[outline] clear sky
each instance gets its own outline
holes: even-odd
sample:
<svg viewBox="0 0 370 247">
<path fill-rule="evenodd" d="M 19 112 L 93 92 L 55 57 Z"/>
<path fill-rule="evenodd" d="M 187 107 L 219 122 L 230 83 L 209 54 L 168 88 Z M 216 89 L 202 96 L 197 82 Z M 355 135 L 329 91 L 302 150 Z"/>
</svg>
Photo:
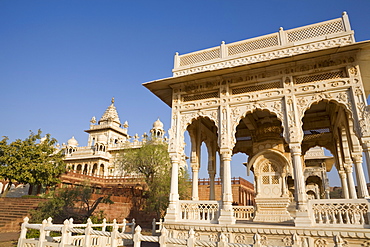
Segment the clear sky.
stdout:
<svg viewBox="0 0 370 247">
<path fill-rule="evenodd" d="M 171 76 L 174 52 L 185 53 L 219 45 L 223 40 L 227 43 L 276 32 L 282 27 L 288 29 L 340 17 L 343 11 L 347 11 L 357 41 L 370 40 L 370 1 L 364 0 L 352 1 L 332 0 L 279 0 L 252 1 L 242 0 L 189 0 L 185 1 L 167 0 L 134 0 L 0 0 L 0 136 L 8 136 L 11 140 L 28 137 L 29 130 L 36 131 L 40 128 L 45 133 L 49 133 L 62 144 L 74 135 L 82 146 L 87 145 L 87 134 L 82 131 L 89 128 L 89 121 L 92 116 L 101 117 L 113 96 L 121 121 L 129 121 L 129 135 L 147 133 L 158 116 L 164 124 L 167 130 L 170 126 L 170 108 L 141 85 L 142 83 Z M 243 175 L 235 168 L 232 175 L 237 176 Z"/>
</svg>

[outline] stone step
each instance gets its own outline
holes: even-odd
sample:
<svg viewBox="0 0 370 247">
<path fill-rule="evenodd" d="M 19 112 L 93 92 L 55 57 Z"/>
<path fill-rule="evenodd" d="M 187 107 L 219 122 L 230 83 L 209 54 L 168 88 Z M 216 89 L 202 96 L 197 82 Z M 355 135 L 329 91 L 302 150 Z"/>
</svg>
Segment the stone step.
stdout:
<svg viewBox="0 0 370 247">
<path fill-rule="evenodd" d="M 5 197 L 7 198 L 0 198 L 0 232 L 5 232 L 16 231 L 20 230 L 20 225 L 22 224 L 24 217 L 29 216 L 31 210 L 36 209 L 39 203 L 46 199 L 34 198 L 11 198 Z"/>
</svg>

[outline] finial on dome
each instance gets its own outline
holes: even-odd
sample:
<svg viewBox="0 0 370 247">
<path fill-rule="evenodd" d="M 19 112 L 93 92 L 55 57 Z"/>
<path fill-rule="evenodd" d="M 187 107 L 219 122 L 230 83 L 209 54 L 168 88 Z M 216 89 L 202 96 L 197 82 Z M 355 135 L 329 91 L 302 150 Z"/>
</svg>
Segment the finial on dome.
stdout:
<svg viewBox="0 0 370 247">
<path fill-rule="evenodd" d="M 95 124 L 96 122 L 96 118 L 97 117 L 93 116 L 90 121 L 90 123 Z"/>
<path fill-rule="evenodd" d="M 114 97 L 113 96 L 111 102 L 113 105 L 115 101 Z"/>
</svg>

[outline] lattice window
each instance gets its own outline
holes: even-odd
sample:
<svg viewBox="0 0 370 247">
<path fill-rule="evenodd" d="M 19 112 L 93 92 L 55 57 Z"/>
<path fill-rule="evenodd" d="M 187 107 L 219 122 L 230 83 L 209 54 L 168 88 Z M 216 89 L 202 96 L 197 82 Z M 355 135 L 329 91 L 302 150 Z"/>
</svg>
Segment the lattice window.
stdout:
<svg viewBox="0 0 370 247">
<path fill-rule="evenodd" d="M 211 98 L 218 98 L 218 92 L 216 91 L 217 92 L 204 93 L 202 94 L 188 95 L 183 96 L 183 102 L 193 101 L 206 99 Z"/>
<path fill-rule="evenodd" d="M 198 63 L 202 62 L 216 59 L 220 58 L 220 49 L 218 46 L 217 48 L 211 49 L 201 52 L 193 53 L 186 55 L 181 56 L 180 59 L 180 66 L 184 66 Z"/>
<path fill-rule="evenodd" d="M 275 36 L 271 36 L 255 40 L 240 43 L 233 45 L 228 46 L 228 55 L 230 56 L 255 50 L 263 49 L 264 48 L 271 47 L 279 45 L 278 40 L 278 35 L 273 35 Z"/>
<path fill-rule="evenodd" d="M 279 184 L 279 176 L 271 176 L 271 184 Z"/>
<path fill-rule="evenodd" d="M 327 80 L 332 79 L 336 79 L 343 78 L 345 77 L 343 71 L 334 71 L 330 72 L 318 74 L 308 76 L 296 77 L 294 82 L 296 83 L 294 84 L 300 84 L 312 82 Z"/>
<path fill-rule="evenodd" d="M 312 38 L 326 35 L 334 33 L 337 33 L 345 31 L 344 24 L 343 26 L 342 20 L 338 20 L 336 21 L 327 23 L 320 25 L 307 27 L 305 28 L 301 28 L 290 31 L 287 32 L 288 40 L 288 42 L 294 42 Z"/>
<path fill-rule="evenodd" d="M 262 171 L 263 172 L 269 172 L 269 164 L 267 164 L 263 166 Z"/>
<path fill-rule="evenodd" d="M 245 86 L 247 87 L 233 88 L 232 90 L 232 94 L 241 94 L 251 92 L 266 90 L 271 89 L 277 88 L 281 88 L 281 84 L 280 81 L 275 81 L 277 82 L 265 83 L 263 85 L 263 83 L 255 85 Z"/>
<path fill-rule="evenodd" d="M 265 184 L 269 184 L 269 176 L 262 176 L 262 183 Z"/>
</svg>

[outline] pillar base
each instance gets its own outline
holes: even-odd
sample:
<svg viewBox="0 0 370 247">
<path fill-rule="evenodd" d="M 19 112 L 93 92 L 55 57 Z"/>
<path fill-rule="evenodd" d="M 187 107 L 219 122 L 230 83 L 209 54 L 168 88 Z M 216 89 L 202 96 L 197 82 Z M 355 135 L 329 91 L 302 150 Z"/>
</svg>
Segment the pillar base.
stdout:
<svg viewBox="0 0 370 247">
<path fill-rule="evenodd" d="M 282 197 L 278 198 L 255 198 L 256 205 L 257 209 L 255 213 L 255 216 L 253 220 L 255 222 L 274 222 L 278 223 L 283 222 L 289 222 L 293 221 L 293 219 L 287 209 L 290 202 L 289 198 L 287 197 Z"/>
<path fill-rule="evenodd" d="M 303 226 L 304 227 L 310 227 L 312 224 L 311 220 L 309 216 L 308 211 L 297 211 L 296 213 L 296 217 L 294 221 L 295 225 L 295 226 L 299 227 Z"/>
<path fill-rule="evenodd" d="M 232 210 L 228 210 L 222 209 L 220 211 L 220 215 L 218 219 L 218 224 L 224 224 L 228 225 L 231 224 L 235 224 L 236 221 Z"/>
<path fill-rule="evenodd" d="M 164 221 L 167 223 L 173 223 L 177 221 L 177 209 L 175 204 L 171 204 L 171 202 L 168 208 L 167 207 L 165 218 L 164 216 Z"/>
</svg>

